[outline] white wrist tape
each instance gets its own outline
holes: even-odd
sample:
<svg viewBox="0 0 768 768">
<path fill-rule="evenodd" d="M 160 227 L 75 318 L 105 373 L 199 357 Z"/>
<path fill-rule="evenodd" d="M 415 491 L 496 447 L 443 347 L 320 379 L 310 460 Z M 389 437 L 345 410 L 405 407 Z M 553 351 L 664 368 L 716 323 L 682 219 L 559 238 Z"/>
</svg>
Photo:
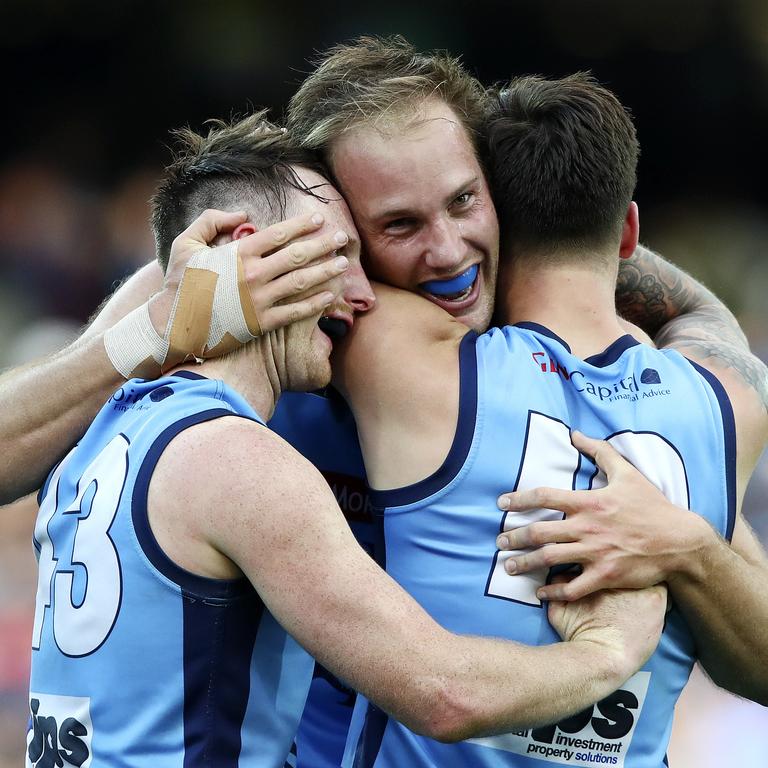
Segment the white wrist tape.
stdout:
<svg viewBox="0 0 768 768">
<path fill-rule="evenodd" d="M 157 334 L 150 319 L 149 306 L 145 303 L 128 314 L 106 332 L 104 336 L 104 344 L 108 357 L 117 371 L 127 379 L 145 374 L 149 375 L 154 371 L 155 376 L 166 357 L 168 350 L 168 342 Z"/>
<path fill-rule="evenodd" d="M 238 242 L 234 241 L 215 248 L 204 248 L 192 255 L 184 270 L 163 338 L 159 336 L 152 325 L 147 304 L 130 313 L 106 333 L 104 341 L 107 353 L 115 368 L 126 378 L 158 376 L 157 365 L 163 373 L 190 358 L 201 359 L 222 355 L 261 335 L 262 329 L 245 280 L 243 265 L 237 254 Z"/>
</svg>

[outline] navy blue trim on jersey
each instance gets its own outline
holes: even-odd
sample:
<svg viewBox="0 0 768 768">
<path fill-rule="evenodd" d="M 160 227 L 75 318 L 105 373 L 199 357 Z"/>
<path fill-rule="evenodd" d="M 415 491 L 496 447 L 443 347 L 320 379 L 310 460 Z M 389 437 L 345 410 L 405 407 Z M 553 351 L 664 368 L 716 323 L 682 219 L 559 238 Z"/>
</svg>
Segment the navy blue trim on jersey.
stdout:
<svg viewBox="0 0 768 768">
<path fill-rule="evenodd" d="M 558 342 L 570 353 L 572 353 L 571 349 L 568 343 L 563 339 L 548 328 L 536 322 L 522 321 L 514 324 L 514 327 L 535 332 L 550 338 Z"/>
<path fill-rule="evenodd" d="M 250 593 L 243 596 L 236 606 L 231 602 L 216 602 L 183 593 L 184 690 L 184 768 L 238 768 L 241 748 L 241 731 L 247 708 L 250 690 L 250 668 L 257 632 L 264 610 L 263 602 L 251 587 Z M 252 603 L 252 607 L 243 609 L 241 601 Z"/>
<path fill-rule="evenodd" d="M 477 408 L 478 389 L 477 372 L 476 345 L 478 334 L 474 331 L 469 331 L 461 340 L 459 347 L 459 368 L 460 372 L 459 407 L 456 430 L 451 448 L 443 464 L 430 476 L 416 483 L 396 489 L 386 490 L 370 489 L 370 499 L 373 506 L 379 510 L 389 507 L 400 506 L 420 501 L 445 487 L 458 473 L 464 465 L 474 437 L 474 431 Z"/>
<path fill-rule="evenodd" d="M 172 439 L 189 427 L 224 416 L 239 416 L 230 410 L 221 408 L 204 411 L 182 418 L 165 429 L 155 440 L 147 452 L 138 472 L 134 487 L 132 502 L 132 518 L 135 531 L 142 549 L 152 564 L 157 570 L 189 593 L 214 598 L 225 599 L 235 597 L 244 593 L 250 588 L 247 579 L 214 579 L 191 573 L 171 560 L 158 543 L 149 524 L 147 505 L 148 491 L 151 478 L 159 458 Z M 192 373 L 193 378 L 203 378 L 196 375 Z"/>
<path fill-rule="evenodd" d="M 710 385 L 719 403 L 723 426 L 725 455 L 728 510 L 727 528 L 724 538 L 730 542 L 732 537 L 735 523 L 737 505 L 736 500 L 736 435 L 735 420 L 730 399 L 721 382 L 713 373 L 696 362 L 687 358 L 686 359 Z"/>
<path fill-rule="evenodd" d="M 636 346 L 640 343 L 630 335 L 626 334 L 616 340 L 601 353 L 585 358 L 584 362 L 595 367 L 607 367 L 616 362 L 627 349 Z"/>
<path fill-rule="evenodd" d="M 363 728 L 360 735 L 353 762 L 353 768 L 372 768 L 379 753 L 389 718 L 387 714 L 373 704 L 368 702 Z"/>
<path fill-rule="evenodd" d="M 190 380 L 204 380 L 208 378 L 208 377 L 202 375 L 188 370 L 181 370 L 169 375 L 172 377 L 179 377 L 184 378 Z"/>
</svg>

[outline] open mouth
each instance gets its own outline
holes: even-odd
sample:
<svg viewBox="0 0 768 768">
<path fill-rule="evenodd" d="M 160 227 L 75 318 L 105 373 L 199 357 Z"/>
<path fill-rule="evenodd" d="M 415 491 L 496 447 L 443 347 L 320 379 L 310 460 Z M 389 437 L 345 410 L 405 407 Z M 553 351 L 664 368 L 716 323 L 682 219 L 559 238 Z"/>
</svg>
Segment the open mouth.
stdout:
<svg viewBox="0 0 768 768">
<path fill-rule="evenodd" d="M 318 325 L 321 331 L 324 333 L 333 341 L 341 339 L 348 333 L 348 326 L 346 322 L 338 318 L 324 316 L 318 321 Z"/>
<path fill-rule="evenodd" d="M 434 280 L 425 282 L 420 284 L 420 288 L 425 292 L 444 302 L 460 302 L 468 298 L 471 293 L 478 275 L 479 268 L 476 263 L 462 273 L 454 277 L 444 280 Z"/>
</svg>

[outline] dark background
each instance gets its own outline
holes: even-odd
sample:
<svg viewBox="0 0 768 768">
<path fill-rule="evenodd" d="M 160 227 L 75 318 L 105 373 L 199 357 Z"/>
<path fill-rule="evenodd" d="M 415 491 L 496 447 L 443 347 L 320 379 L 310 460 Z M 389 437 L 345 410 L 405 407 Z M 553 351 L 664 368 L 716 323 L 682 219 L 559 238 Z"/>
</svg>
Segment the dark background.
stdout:
<svg viewBox="0 0 768 768">
<path fill-rule="evenodd" d="M 239 0 L 172 2 L 5 2 L 0 40 L 0 63 L 4 74 L 4 141 L 0 148 L 0 279 L 22 288 L 12 298 L 23 306 L 5 321 L 41 311 L 83 322 L 115 279 L 152 255 L 144 205 L 166 160 L 169 129 L 187 124 L 200 129 L 207 118 L 241 114 L 254 107 L 269 106 L 278 120 L 288 98 L 310 67 L 308 60 L 333 43 L 362 34 L 404 34 L 420 48 L 445 48 L 458 55 L 485 83 L 533 72 L 556 76 L 587 69 L 616 92 L 635 116 L 642 147 L 638 190 L 643 239 L 711 283 L 737 311 L 748 313 L 745 322 L 762 346 L 762 292 L 767 274 L 761 264 L 768 197 L 764 176 L 768 161 L 768 5 L 762 0 L 650 0 L 640 3 L 586 0 L 391 3 L 357 7 L 347 4 L 270 3 Z"/>
</svg>

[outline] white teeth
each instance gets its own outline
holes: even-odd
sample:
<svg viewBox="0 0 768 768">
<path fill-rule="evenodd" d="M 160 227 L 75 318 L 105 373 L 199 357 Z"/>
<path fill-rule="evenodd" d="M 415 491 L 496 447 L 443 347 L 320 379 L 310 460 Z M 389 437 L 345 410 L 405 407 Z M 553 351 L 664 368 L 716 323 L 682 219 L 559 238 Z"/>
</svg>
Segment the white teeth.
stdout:
<svg viewBox="0 0 768 768">
<path fill-rule="evenodd" d="M 442 295 L 430 294 L 440 301 L 457 302 L 462 301 L 469 296 L 475 284 L 473 283 L 461 292 L 454 294 L 446 294 Z"/>
</svg>

